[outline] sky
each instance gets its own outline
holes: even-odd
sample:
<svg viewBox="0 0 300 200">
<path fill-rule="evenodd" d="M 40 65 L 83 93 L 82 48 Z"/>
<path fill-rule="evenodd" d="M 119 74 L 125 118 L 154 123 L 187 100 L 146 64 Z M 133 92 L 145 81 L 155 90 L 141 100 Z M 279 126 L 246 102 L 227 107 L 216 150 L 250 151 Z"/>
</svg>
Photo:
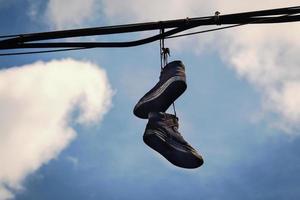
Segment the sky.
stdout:
<svg viewBox="0 0 300 200">
<path fill-rule="evenodd" d="M 136 47 L 120 49 L 95 49 L 54 53 L 0 57 L 0 200 L 69 199 L 144 199 L 148 200 L 174 199 L 204 199 L 211 200 L 224 199 L 279 200 L 284 199 L 295 200 L 300 198 L 300 125 L 300 59 L 298 55 L 300 48 L 300 23 L 271 25 L 251 25 L 189 37 L 166 40 L 166 46 L 170 48 L 171 54 L 170 60 L 181 60 L 185 64 L 188 88 L 176 102 L 176 108 L 179 119 L 179 130 L 185 138 L 204 157 L 204 165 L 196 169 L 188 170 L 174 166 L 144 144 L 142 138 L 147 121 L 133 116 L 133 106 L 158 80 L 160 69 L 159 42 Z M 245 2 L 233 0 L 184 0 L 147 1 L 129 0 L 0 0 L 0 35 L 80 28 L 213 15 L 218 10 L 222 14 L 294 6 L 298 6 L 299 2 L 295 0 L 261 1 L 256 0 Z M 116 35 L 76 39 L 82 41 L 125 40 L 142 37 L 151 33 Z M 168 113 L 174 112 L 169 108 Z"/>
</svg>

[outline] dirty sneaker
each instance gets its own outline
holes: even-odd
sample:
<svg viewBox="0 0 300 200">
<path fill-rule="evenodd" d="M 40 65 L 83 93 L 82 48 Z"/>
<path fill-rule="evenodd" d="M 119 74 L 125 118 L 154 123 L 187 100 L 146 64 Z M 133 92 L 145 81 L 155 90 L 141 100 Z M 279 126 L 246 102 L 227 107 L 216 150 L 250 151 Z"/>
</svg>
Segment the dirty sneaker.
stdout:
<svg viewBox="0 0 300 200">
<path fill-rule="evenodd" d="M 165 112 L 174 101 L 185 91 L 187 87 L 186 82 L 185 67 L 181 61 L 174 61 L 167 64 L 163 69 L 160 76 L 159 81 L 154 87 L 141 98 L 134 108 L 134 114 L 140 118 L 147 119 L 149 112 Z"/>
<path fill-rule="evenodd" d="M 186 168 L 195 168 L 200 167 L 203 163 L 203 159 L 191 145 L 186 142 L 182 136 L 178 131 L 178 118 L 173 115 L 161 112 L 150 112 L 149 115 L 149 119 L 143 138 L 144 142 L 150 147 L 159 153 L 163 156 L 169 161 L 173 164 L 179 167 Z"/>
</svg>

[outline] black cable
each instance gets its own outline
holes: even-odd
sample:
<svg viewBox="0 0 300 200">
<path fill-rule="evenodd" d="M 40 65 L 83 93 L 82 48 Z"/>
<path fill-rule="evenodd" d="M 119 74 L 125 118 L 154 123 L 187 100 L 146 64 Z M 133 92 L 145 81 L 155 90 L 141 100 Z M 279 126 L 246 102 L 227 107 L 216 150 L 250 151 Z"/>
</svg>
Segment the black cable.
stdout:
<svg viewBox="0 0 300 200">
<path fill-rule="evenodd" d="M 161 34 L 138 40 L 131 41 L 125 42 L 68 42 L 46 43 L 27 43 L 19 44 L 15 46 L 8 45 L 8 47 L 4 46 L 0 47 L 0 49 L 5 49 L 26 48 L 67 48 L 65 47 L 72 48 L 93 48 L 97 47 L 116 48 L 132 47 L 141 45 L 153 42 L 157 40 L 161 39 L 165 37 L 171 38 L 174 34 L 193 28 L 197 26 L 198 25 L 187 25 L 167 31 Z M 193 33 L 196 34 L 213 31 L 240 26 L 253 23 L 266 23 L 270 21 L 286 19 L 287 17 L 291 17 L 289 13 L 288 15 L 278 16 L 280 17 L 259 18 L 251 19 L 251 21 L 242 24 L 238 24 L 231 26 L 208 30 L 196 32 L 197 33 Z M 186 35 L 181 35 L 184 36 Z"/>
<path fill-rule="evenodd" d="M 121 48 L 128 47 L 132 47 L 141 45 L 153 42 L 165 37 L 181 32 L 190 28 L 195 28 L 192 26 L 182 26 L 184 27 L 177 28 L 167 31 L 162 34 L 158 34 L 150 37 L 138 40 L 131 41 L 125 42 L 68 42 L 46 43 L 24 43 L 12 45 L 10 44 L 0 46 L 0 49 L 8 49 L 29 48 L 92 48 L 99 47 L 114 48 L 118 47 Z"/>
<path fill-rule="evenodd" d="M 192 26 L 214 25 L 216 24 L 214 16 L 207 17 L 189 18 L 186 19 L 172 20 L 156 22 L 139 23 L 135 24 L 129 24 L 113 26 L 100 27 L 81 29 L 69 30 L 46 32 L 39 33 L 21 34 L 17 37 L 0 41 L 0 44 L 16 44 L 20 43 L 52 39 L 60 39 L 65 38 L 86 36 L 99 35 L 104 35 L 121 33 L 136 32 L 154 30 L 158 30 L 162 28 L 166 29 L 171 28 L 177 28 L 188 24 Z M 300 13 L 300 6 L 293 7 L 276 9 L 249 12 L 232 14 L 225 15 L 219 16 L 219 20 L 221 24 L 237 24 L 248 23 L 251 17 L 258 17 L 274 15 L 287 14 L 293 14 Z M 290 19 L 283 19 L 279 22 L 300 21 L 300 16 Z M 271 21 L 271 20 L 267 23 L 278 23 L 278 21 Z"/>
<path fill-rule="evenodd" d="M 7 39 L 0 41 L 0 50 L 8 49 L 27 48 L 68 48 L 66 49 L 53 50 L 30 52 L 24 52 L 0 54 L 1 55 L 15 55 L 35 53 L 41 53 L 61 51 L 75 50 L 87 48 L 104 47 L 131 47 L 146 44 L 164 38 L 173 38 L 197 34 L 225 29 L 248 24 L 265 23 L 278 23 L 300 21 L 300 10 L 300 6 L 295 7 L 267 10 L 249 12 L 225 15 L 219 15 L 215 16 L 186 19 L 164 21 L 122 25 L 116 26 L 99 27 L 86 29 L 81 29 L 49 32 L 26 34 L 18 35 L 18 37 Z M 166 28 L 170 28 L 175 26 L 175 28 L 162 34 L 154 35 L 154 36 L 138 40 L 126 42 L 67 42 L 45 43 L 27 43 L 30 41 L 36 41 L 41 40 L 62 38 L 83 36 L 113 34 L 118 33 L 133 32 Z M 174 34 L 199 26 L 206 25 L 220 25 L 223 24 L 233 24 L 235 25 L 218 28 L 177 35 Z M 16 36 L 14 35 L 1 36 L 1 38 Z M 280 14 L 285 14 L 278 17 L 273 17 Z M 272 17 L 267 15 L 273 15 Z"/>
<path fill-rule="evenodd" d="M 132 24 L 119 25 L 113 26 L 100 27 L 81 29 L 67 30 L 59 31 L 43 32 L 37 33 L 21 34 L 16 37 L 5 40 L 0 41 L 0 45 L 3 44 L 16 44 L 22 42 L 29 42 L 45 40 L 54 39 L 60 39 L 74 37 L 90 36 L 97 35 L 122 34 L 121 33 L 137 32 L 154 30 L 158 30 L 162 28 L 177 28 L 183 26 L 187 23 L 187 19 L 181 19 L 177 20 L 172 20 L 166 21 L 152 22 Z M 207 16 L 202 18 L 198 18 L 196 20 L 207 19 Z"/>
<path fill-rule="evenodd" d="M 243 24 L 237 24 L 235 25 L 206 30 L 183 34 L 179 35 L 174 35 L 173 37 L 173 34 L 192 28 L 193 27 L 188 27 L 190 26 L 174 29 L 165 33 L 161 33 L 157 35 L 147 38 L 139 40 L 129 42 L 97 43 L 32 43 L 24 44 L 24 48 L 36 48 L 37 44 L 40 48 L 49 48 L 49 44 L 53 45 L 53 44 L 58 46 L 50 46 L 53 47 L 64 47 L 67 45 L 65 44 L 72 45 L 81 45 L 80 47 L 70 48 L 66 49 L 52 50 L 42 51 L 26 52 L 10 53 L 0 54 L 0 56 L 13 55 L 31 54 L 40 53 L 54 52 L 63 51 L 77 50 L 89 48 L 100 47 L 127 47 L 140 45 L 152 42 L 156 40 L 160 40 L 162 38 L 170 39 L 173 38 L 181 37 L 185 36 L 198 34 L 202 33 L 215 31 L 225 29 L 246 25 L 250 23 L 260 22 L 269 20 L 273 20 L 273 18 L 277 18 L 278 19 L 290 16 L 290 14 L 286 15 L 280 16 L 279 17 L 267 18 L 260 19 L 262 18 L 260 18 L 251 22 Z"/>
<path fill-rule="evenodd" d="M 48 53 L 59 52 L 66 51 L 81 50 L 86 49 L 90 49 L 88 48 L 68 48 L 64 49 L 60 49 L 52 50 L 36 51 L 23 52 L 7 53 L 0 53 L 0 56 L 7 56 L 20 55 L 33 54 Z"/>
<path fill-rule="evenodd" d="M 21 35 L 0 35 L 0 38 L 6 38 L 19 37 Z"/>
<path fill-rule="evenodd" d="M 165 39 L 169 39 L 181 37 L 192 35 L 199 34 L 203 33 L 216 31 L 224 29 L 227 29 L 240 26 L 247 25 L 245 24 L 236 24 L 238 25 L 234 25 L 223 27 L 217 28 L 204 30 L 200 31 L 194 32 L 183 34 L 176 35 L 172 36 L 169 36 Z"/>
<path fill-rule="evenodd" d="M 26 52 L 8 53 L 0 54 L 0 56 L 18 55 L 41 53 L 53 52 L 64 51 L 77 50 L 90 48 L 101 47 L 105 46 L 106 47 L 130 47 L 144 44 L 152 42 L 160 39 L 167 36 L 175 34 L 184 30 L 186 28 L 184 27 L 180 28 L 177 28 L 154 36 L 139 40 L 128 42 L 119 42 L 105 43 L 107 42 L 101 43 L 30 43 L 20 44 L 21 47 L 16 47 L 19 48 L 37 48 L 37 45 L 39 48 L 64 47 L 72 47 L 72 48 L 53 50 L 40 51 Z M 8 49 L 14 49 L 14 47 L 10 48 Z"/>
<path fill-rule="evenodd" d="M 80 48 L 78 47 L 85 48 L 93 48 L 98 47 L 115 48 L 130 47 L 137 46 L 153 42 L 160 39 L 164 37 L 172 38 L 172 35 L 198 26 L 199 25 L 195 25 L 185 24 L 187 25 L 177 28 L 173 29 L 169 31 L 162 35 L 160 34 L 150 37 L 138 40 L 126 42 L 73 42 L 39 43 L 18 43 L 13 45 L 9 43 L 7 44 L 1 44 L 0 49 L 5 49 L 28 48 Z M 296 17 L 290 14 L 282 16 L 276 17 L 260 18 L 250 19 L 247 23 L 232 25 L 233 26 L 224 27 L 192 33 L 181 35 L 183 36 L 202 33 L 207 32 L 230 28 L 243 25 L 255 23 L 268 23 L 270 22 L 286 20 L 289 17 Z M 175 37 L 180 37 L 179 35 Z"/>
<path fill-rule="evenodd" d="M 239 24 L 228 26 L 217 28 L 210 29 L 199 31 L 188 33 L 171 36 L 168 36 L 167 39 L 169 39 L 181 37 L 192 35 L 199 34 L 203 33 L 216 31 L 226 29 L 232 28 L 240 26 L 249 25 L 249 24 L 262 23 L 270 21 L 273 21 L 275 19 L 279 21 L 288 17 L 292 16 L 294 14 L 289 14 L 285 15 L 279 16 L 278 17 L 260 18 L 256 19 L 251 22 L 240 24 Z"/>
<path fill-rule="evenodd" d="M 280 23 L 293 22 L 300 21 L 300 15 L 290 16 L 277 19 L 276 17 L 271 15 L 272 16 L 259 17 L 261 16 L 255 16 L 248 18 L 236 18 L 222 17 L 222 19 L 220 15 L 220 24 L 224 24 L 222 25 L 229 24 L 242 24 L 246 23 L 255 24 L 265 24 Z M 300 13 L 288 13 L 284 15 L 298 14 Z M 264 22 L 263 20 L 267 19 Z M 258 21 L 254 21 L 256 20 L 260 20 Z M 250 21 L 254 20 L 253 22 Z M 262 21 L 260 21 L 261 19 Z"/>
</svg>

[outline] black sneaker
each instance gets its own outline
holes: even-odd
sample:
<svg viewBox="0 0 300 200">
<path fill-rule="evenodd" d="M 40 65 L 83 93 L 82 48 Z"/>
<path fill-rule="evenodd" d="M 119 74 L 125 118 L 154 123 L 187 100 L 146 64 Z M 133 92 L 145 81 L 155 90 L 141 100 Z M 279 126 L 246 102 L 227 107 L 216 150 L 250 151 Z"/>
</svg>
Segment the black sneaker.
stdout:
<svg viewBox="0 0 300 200">
<path fill-rule="evenodd" d="M 185 91 L 187 87 L 186 82 L 185 67 L 181 61 L 174 61 L 167 64 L 163 69 L 160 76 L 159 81 L 153 88 L 142 97 L 136 105 L 133 112 L 138 117 L 142 118 L 147 119 L 149 112 L 165 112 L 174 101 Z"/>
<path fill-rule="evenodd" d="M 168 114 L 161 112 L 154 112 L 156 113 L 151 112 L 149 115 L 149 121 L 146 127 L 145 134 L 144 132 L 143 138 L 144 142 L 150 147 L 159 153 L 163 156 L 169 161 L 173 164 L 179 167 L 186 168 L 195 168 L 200 167 L 203 163 L 203 159 L 192 146 L 187 143 L 178 131 L 178 119 L 175 115 Z"/>
</svg>

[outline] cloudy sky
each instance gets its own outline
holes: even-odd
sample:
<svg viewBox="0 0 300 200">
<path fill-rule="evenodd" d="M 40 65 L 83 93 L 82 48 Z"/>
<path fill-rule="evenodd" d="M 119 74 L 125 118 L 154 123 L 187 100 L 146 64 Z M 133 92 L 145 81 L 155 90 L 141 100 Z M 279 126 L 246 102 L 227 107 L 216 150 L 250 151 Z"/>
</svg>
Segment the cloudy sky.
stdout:
<svg viewBox="0 0 300 200">
<path fill-rule="evenodd" d="M 125 49 L 96 49 L 79 51 L 5 57 L 0 58 L 0 200 L 65 199 L 179 199 L 252 199 L 284 199 L 295 200 L 300 198 L 300 58 L 300 23 L 271 25 L 252 25 L 189 37 L 167 40 L 166 44 L 171 50 L 170 60 L 181 60 L 185 63 L 189 89 L 176 101 L 176 106 L 182 135 L 203 155 L 205 163 L 201 168 L 190 170 L 177 168 L 147 147 L 141 140 L 146 122 L 133 116 L 132 109 L 141 96 L 157 82 L 160 68 L 158 43 Z M 233 0 L 184 0 L 147 1 L 129 0 L 0 0 L 0 35 L 119 24 L 211 15 L 217 10 L 222 14 L 299 5 L 299 1 L 293 0 L 255 0 L 244 2 Z M 121 40 L 141 36 L 127 34 L 123 36 L 109 36 L 101 39 Z M 92 37 L 87 40 L 99 41 L 102 37 Z"/>
</svg>

